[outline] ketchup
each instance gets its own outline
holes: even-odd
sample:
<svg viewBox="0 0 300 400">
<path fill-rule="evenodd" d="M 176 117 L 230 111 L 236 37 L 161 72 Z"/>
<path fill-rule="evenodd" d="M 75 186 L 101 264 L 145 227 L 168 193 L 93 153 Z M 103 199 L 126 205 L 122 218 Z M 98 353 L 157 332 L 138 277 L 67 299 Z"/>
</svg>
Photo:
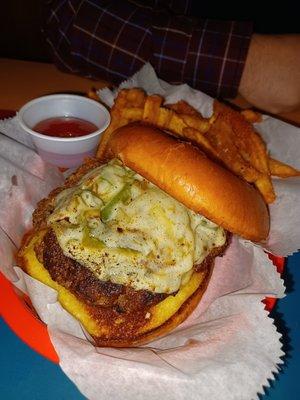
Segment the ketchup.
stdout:
<svg viewBox="0 0 300 400">
<path fill-rule="evenodd" d="M 97 126 L 90 122 L 79 118 L 71 117 L 56 117 L 43 120 L 36 124 L 32 129 L 37 132 L 48 136 L 68 138 L 77 137 L 87 135 L 94 132 L 98 129 Z"/>
</svg>

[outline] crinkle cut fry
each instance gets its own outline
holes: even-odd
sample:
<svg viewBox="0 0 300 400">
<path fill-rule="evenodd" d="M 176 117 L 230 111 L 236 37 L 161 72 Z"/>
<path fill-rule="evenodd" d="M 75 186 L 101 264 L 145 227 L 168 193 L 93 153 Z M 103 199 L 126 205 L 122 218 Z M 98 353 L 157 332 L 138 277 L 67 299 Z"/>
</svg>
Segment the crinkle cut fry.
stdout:
<svg viewBox="0 0 300 400">
<path fill-rule="evenodd" d="M 162 100 L 159 96 L 148 96 L 142 118 L 141 114 L 142 110 L 138 108 L 127 108 L 123 109 L 119 120 L 118 127 L 125 125 L 126 121 L 131 122 L 140 120 L 144 122 L 152 124 L 166 130 L 175 135 L 184 139 L 189 139 L 199 146 L 203 151 L 208 153 L 214 159 L 221 162 L 238 175 L 245 177 L 249 182 L 253 182 L 261 175 L 250 166 L 238 153 L 236 147 L 232 143 L 228 148 L 228 139 L 226 145 L 226 138 L 223 134 L 221 142 L 219 135 L 216 135 L 216 140 L 213 140 L 213 134 L 208 138 L 203 135 L 211 128 L 213 133 L 216 130 L 212 127 L 208 119 L 199 118 L 194 115 L 184 114 L 186 115 L 179 115 L 171 109 L 167 109 L 159 106 Z M 230 158 L 230 153 L 226 153 L 229 149 L 234 149 L 234 153 Z"/>
<path fill-rule="evenodd" d="M 163 99 L 161 96 L 156 95 L 147 96 L 144 106 L 144 109 L 142 118 L 144 122 L 156 125 L 156 124 L 158 120 L 159 112 Z"/>
<path fill-rule="evenodd" d="M 239 113 L 222 104 L 215 100 L 214 103 L 214 113 L 216 117 L 213 125 L 224 134 L 224 126 L 226 129 L 226 134 L 231 137 L 233 145 L 236 145 L 238 152 L 247 163 L 253 167 L 250 169 L 259 171 L 255 180 L 249 179 L 248 180 L 249 172 L 246 168 L 246 173 L 241 175 L 249 182 L 253 182 L 261 192 L 267 203 L 272 203 L 275 199 L 275 195 L 270 175 L 268 156 L 265 144 L 259 135 L 254 130 L 253 126 Z M 222 129 L 218 126 L 218 125 L 222 125 Z"/>
<path fill-rule="evenodd" d="M 232 134 L 232 138 L 235 142 L 245 160 L 249 162 L 260 172 L 269 174 L 268 157 L 265 144 L 261 137 L 256 133 L 252 125 L 239 113 L 231 109 L 227 106 L 215 100 L 214 103 L 214 113 L 216 116 L 215 125 L 221 120 L 229 126 Z"/>
<path fill-rule="evenodd" d="M 242 157 L 236 144 L 232 139 L 231 133 L 229 127 L 224 123 L 221 122 L 217 125 L 213 124 L 208 132 L 206 136 L 212 145 L 218 152 L 219 161 L 225 164 L 228 168 L 239 176 L 244 178 L 247 181 L 253 183 L 261 176 L 261 173 L 254 168 L 249 162 Z M 222 134 L 219 134 L 221 130 Z"/>
</svg>

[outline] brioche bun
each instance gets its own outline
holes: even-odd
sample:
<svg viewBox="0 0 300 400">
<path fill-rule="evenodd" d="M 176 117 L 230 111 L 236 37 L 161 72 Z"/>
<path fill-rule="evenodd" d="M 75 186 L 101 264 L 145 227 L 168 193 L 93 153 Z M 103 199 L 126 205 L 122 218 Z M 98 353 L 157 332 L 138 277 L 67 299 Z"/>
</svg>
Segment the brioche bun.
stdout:
<svg viewBox="0 0 300 400">
<path fill-rule="evenodd" d="M 116 130 L 108 142 L 106 156 L 110 158 L 117 157 L 128 167 L 134 170 L 190 209 L 203 215 L 218 225 L 231 232 L 253 241 L 261 241 L 267 238 L 269 231 L 269 216 L 268 209 L 260 193 L 252 186 L 229 171 L 209 159 L 197 148 L 189 143 L 180 141 L 156 128 L 136 123 L 132 123 Z"/>
</svg>

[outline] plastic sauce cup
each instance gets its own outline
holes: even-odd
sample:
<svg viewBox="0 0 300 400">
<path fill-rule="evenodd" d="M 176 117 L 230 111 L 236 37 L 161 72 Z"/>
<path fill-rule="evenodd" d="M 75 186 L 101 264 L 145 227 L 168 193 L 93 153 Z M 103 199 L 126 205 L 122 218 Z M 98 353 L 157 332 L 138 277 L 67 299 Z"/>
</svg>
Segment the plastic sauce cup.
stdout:
<svg viewBox="0 0 300 400">
<path fill-rule="evenodd" d="M 64 94 L 50 95 L 35 99 L 25 104 L 19 111 L 18 116 L 21 127 L 29 134 L 37 151 L 43 160 L 59 167 L 66 168 L 71 168 L 79 166 L 87 156 L 94 156 L 102 133 L 108 126 L 110 122 L 110 115 L 107 109 L 99 103 L 93 100 L 81 96 Z M 62 137 L 48 136 L 34 131 L 33 128 L 41 121 L 51 118 L 58 118 L 61 117 L 71 117 L 83 119 L 96 125 L 98 129 L 94 132 L 83 136 L 75 137 Z"/>
</svg>

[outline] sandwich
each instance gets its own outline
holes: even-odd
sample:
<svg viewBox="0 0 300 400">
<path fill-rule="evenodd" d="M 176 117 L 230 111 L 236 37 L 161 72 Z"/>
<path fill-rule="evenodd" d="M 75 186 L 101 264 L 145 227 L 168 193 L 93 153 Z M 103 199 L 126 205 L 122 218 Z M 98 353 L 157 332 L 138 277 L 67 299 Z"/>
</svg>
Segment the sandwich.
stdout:
<svg viewBox="0 0 300 400">
<path fill-rule="evenodd" d="M 52 191 L 49 196 L 39 202 L 33 216 L 33 229 L 25 235 L 22 246 L 18 253 L 18 263 L 28 274 L 58 291 L 58 300 L 66 310 L 79 320 L 98 346 L 124 347 L 145 344 L 166 334 L 183 322 L 196 308 L 205 292 L 212 274 L 215 258 L 225 253 L 232 233 L 259 243 L 267 238 L 269 230 L 269 215 L 267 206 L 257 189 L 210 159 L 192 144 L 171 136 L 157 128 L 139 123 L 132 123 L 117 129 L 109 139 L 104 156 L 100 159 L 90 159 L 68 178 L 63 186 Z"/>
</svg>

